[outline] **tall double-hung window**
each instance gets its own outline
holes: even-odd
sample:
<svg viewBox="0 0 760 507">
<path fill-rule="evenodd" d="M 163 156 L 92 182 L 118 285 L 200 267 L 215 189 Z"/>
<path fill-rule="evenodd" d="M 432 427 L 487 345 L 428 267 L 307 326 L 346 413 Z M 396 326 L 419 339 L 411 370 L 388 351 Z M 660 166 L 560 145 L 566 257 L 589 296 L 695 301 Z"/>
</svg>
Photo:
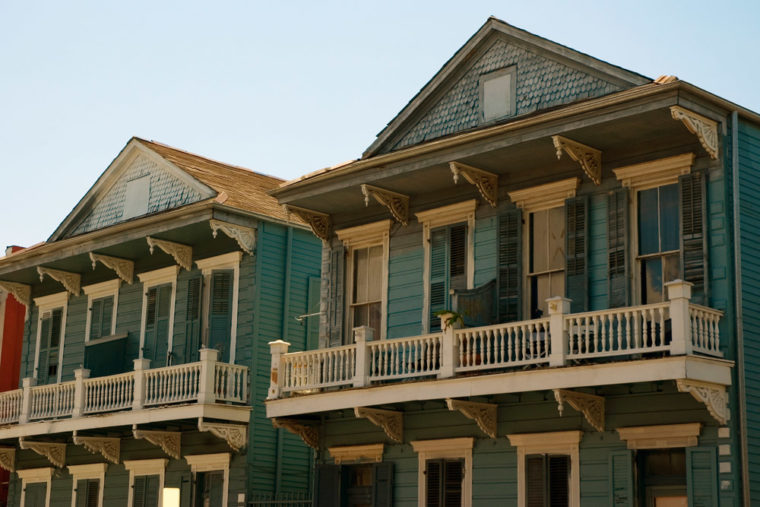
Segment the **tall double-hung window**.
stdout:
<svg viewBox="0 0 760 507">
<path fill-rule="evenodd" d="M 179 266 L 171 266 L 154 271 L 138 274 L 138 277 L 143 284 L 143 306 L 139 357 L 151 360 L 151 367 L 165 367 L 169 359 L 169 353 L 172 349 L 176 283 Z"/>
<path fill-rule="evenodd" d="M 38 384 L 50 384 L 60 382 L 62 373 L 61 368 L 63 352 L 67 312 L 68 295 L 67 291 L 34 299 L 38 312 L 37 330 L 36 339 L 35 375 Z"/>
</svg>

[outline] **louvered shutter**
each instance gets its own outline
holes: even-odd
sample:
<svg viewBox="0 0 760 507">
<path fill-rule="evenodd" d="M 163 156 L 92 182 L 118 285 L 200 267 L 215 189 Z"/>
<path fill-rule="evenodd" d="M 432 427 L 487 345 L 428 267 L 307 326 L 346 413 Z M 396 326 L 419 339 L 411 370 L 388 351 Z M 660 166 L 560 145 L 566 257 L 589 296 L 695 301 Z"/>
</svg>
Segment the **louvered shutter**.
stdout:
<svg viewBox="0 0 760 507">
<path fill-rule="evenodd" d="M 444 460 L 440 459 L 430 459 L 425 462 L 425 469 L 426 507 L 441 507 L 443 500 L 443 484 Z"/>
<path fill-rule="evenodd" d="M 460 507 L 462 504 L 462 485 L 464 473 L 464 460 L 444 460 L 444 472 L 443 477 L 444 481 L 443 496 L 443 507 Z"/>
<path fill-rule="evenodd" d="M 88 495 L 88 480 L 78 480 L 76 487 L 76 507 L 88 507 L 88 501 L 87 503 Z"/>
<path fill-rule="evenodd" d="M 201 312 L 202 276 L 197 276 L 188 280 L 185 327 L 185 349 L 182 356 L 179 361 L 186 363 L 198 361 L 198 351 L 200 347 L 201 325 Z"/>
<path fill-rule="evenodd" d="M 209 314 L 209 348 L 219 349 L 219 361 L 228 362 L 230 355 L 230 346 L 233 288 L 233 270 L 220 270 L 213 272 L 211 278 Z"/>
<path fill-rule="evenodd" d="M 158 291 L 156 287 L 151 287 L 146 294 L 146 315 L 145 334 L 142 352 L 144 358 L 154 360 L 155 356 L 157 327 L 156 325 L 157 315 Z M 151 366 L 155 367 L 157 365 L 153 364 Z"/>
<path fill-rule="evenodd" d="M 550 501 L 550 505 L 569 505 L 569 491 L 570 461 L 570 457 L 565 455 L 550 455 L 548 458 L 548 468 L 547 472 L 548 478 L 548 490 Z"/>
<path fill-rule="evenodd" d="M 180 480 L 180 507 L 191 507 L 192 497 L 192 475 L 186 472 L 182 474 Z"/>
<path fill-rule="evenodd" d="M 314 507 L 333 507 L 341 505 L 342 477 L 341 468 L 339 465 L 323 464 L 317 466 L 316 473 L 316 489 Z"/>
<path fill-rule="evenodd" d="M 628 254 L 628 190 L 624 187 L 608 193 L 608 286 L 609 308 L 624 307 L 629 305 L 628 272 L 628 264 L 627 260 Z"/>
<path fill-rule="evenodd" d="M 439 228 L 431 231 L 430 237 L 430 331 L 440 330 L 440 321 L 435 315 L 436 312 L 446 309 L 448 289 L 447 284 L 447 249 L 448 237 L 446 228 Z"/>
<path fill-rule="evenodd" d="M 90 332 L 89 339 L 94 339 L 98 338 L 102 336 L 101 329 L 101 319 L 103 315 L 103 299 L 98 299 L 93 301 L 90 310 L 91 315 Z"/>
<path fill-rule="evenodd" d="M 544 507 L 546 500 L 545 496 L 546 486 L 545 467 L 546 469 L 545 455 L 540 454 L 536 455 L 528 455 L 525 459 L 525 469 L 526 507 Z"/>
<path fill-rule="evenodd" d="M 114 298 L 112 297 L 102 298 L 101 312 L 102 311 L 101 321 L 100 328 L 100 336 L 107 336 L 111 335 L 111 331 L 113 311 Z"/>
<path fill-rule="evenodd" d="M 25 496 L 25 507 L 46 507 L 46 492 L 47 484 L 43 482 L 44 483 L 32 483 L 26 484 L 24 492 Z"/>
<path fill-rule="evenodd" d="M 159 475 L 152 475 L 146 476 L 145 491 L 145 507 L 158 507 L 159 491 Z"/>
<path fill-rule="evenodd" d="M 704 232 L 706 221 L 705 178 L 703 172 L 696 172 L 680 176 L 679 180 L 681 220 L 681 263 L 684 279 L 693 284 L 692 291 L 692 301 L 702 304 L 706 304 L 708 290 L 707 273 L 706 236 Z"/>
<path fill-rule="evenodd" d="M 611 452 L 609 458 L 609 505 L 617 507 L 633 507 L 634 503 L 632 462 L 632 451 L 628 450 Z"/>
<path fill-rule="evenodd" d="M 133 507 L 147 507 L 145 500 L 147 476 L 134 476 L 133 491 Z"/>
<path fill-rule="evenodd" d="M 381 462 L 373 465 L 373 478 L 372 491 L 373 507 L 391 507 L 393 504 L 393 463 L 389 462 Z"/>
<path fill-rule="evenodd" d="M 718 480 L 716 472 L 716 455 L 714 447 L 687 447 L 686 452 L 687 478 L 687 487 L 689 503 L 689 507 L 706 507 L 718 505 Z"/>
<path fill-rule="evenodd" d="M 517 209 L 509 211 L 500 217 L 499 221 L 498 238 L 498 314 L 500 322 L 508 322 L 520 320 L 521 314 L 521 261 L 522 243 L 521 239 L 522 229 L 522 210 Z"/>
<path fill-rule="evenodd" d="M 588 279 L 587 268 L 588 236 L 587 232 L 588 214 L 588 196 L 581 196 L 567 199 L 565 203 L 566 229 L 566 268 L 565 272 L 566 280 L 566 296 L 572 300 L 571 307 L 571 312 L 582 312 L 588 310 Z"/>
<path fill-rule="evenodd" d="M 328 280 L 328 310 L 327 321 L 328 319 L 329 346 L 333 347 L 343 345 L 344 309 L 344 284 L 345 254 L 343 246 L 338 245 L 333 247 L 330 253 Z M 353 339 L 349 335 L 348 340 Z"/>
<path fill-rule="evenodd" d="M 448 256 L 449 268 L 448 267 L 449 275 L 448 288 L 462 290 L 467 289 L 467 226 L 463 224 L 459 225 L 451 226 L 448 231 L 449 245 L 449 252 Z M 448 290 L 447 295 L 451 293 Z"/>
<path fill-rule="evenodd" d="M 38 351 L 38 370 L 36 375 L 38 383 L 43 384 L 47 383 L 48 362 L 49 354 L 49 348 L 52 317 L 48 316 L 49 317 L 43 317 L 40 324 L 41 328 L 40 333 L 40 348 Z"/>
</svg>

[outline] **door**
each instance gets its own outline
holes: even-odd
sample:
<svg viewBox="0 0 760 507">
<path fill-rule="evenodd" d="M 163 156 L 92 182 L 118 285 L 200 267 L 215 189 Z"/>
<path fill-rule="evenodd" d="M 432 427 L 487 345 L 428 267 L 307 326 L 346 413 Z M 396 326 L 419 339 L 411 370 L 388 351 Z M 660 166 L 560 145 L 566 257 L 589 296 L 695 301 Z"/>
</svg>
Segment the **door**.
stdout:
<svg viewBox="0 0 760 507">
<path fill-rule="evenodd" d="M 58 379 L 59 359 L 59 351 L 62 328 L 62 309 L 58 308 L 44 314 L 40 324 L 41 328 L 40 337 L 40 348 L 38 358 L 38 369 L 37 376 L 38 384 L 47 384 L 56 383 Z"/>
<path fill-rule="evenodd" d="M 149 288 L 147 296 L 145 339 L 143 346 L 143 358 L 150 359 L 152 368 L 166 366 L 170 314 L 172 293 L 172 284 L 165 284 Z"/>
<path fill-rule="evenodd" d="M 229 362 L 230 354 L 230 346 L 232 311 L 233 270 L 217 270 L 212 273 L 211 278 L 209 316 L 209 336 L 208 347 L 219 350 L 219 362 Z"/>
<path fill-rule="evenodd" d="M 199 353 L 201 333 L 201 318 L 202 306 L 201 302 L 202 294 L 202 277 L 198 276 L 188 280 L 187 299 L 185 329 L 185 341 L 182 345 L 182 350 L 172 359 L 174 364 L 195 362 L 199 360 Z"/>
</svg>

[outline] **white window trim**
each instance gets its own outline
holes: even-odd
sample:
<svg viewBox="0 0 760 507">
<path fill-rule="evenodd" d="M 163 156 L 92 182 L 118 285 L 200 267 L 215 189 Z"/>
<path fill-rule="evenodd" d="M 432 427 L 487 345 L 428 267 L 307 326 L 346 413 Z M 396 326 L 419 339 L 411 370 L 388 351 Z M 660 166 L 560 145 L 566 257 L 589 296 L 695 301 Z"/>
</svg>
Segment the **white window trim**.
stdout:
<svg viewBox="0 0 760 507">
<path fill-rule="evenodd" d="M 382 271 L 380 336 L 374 339 L 387 339 L 387 320 L 389 261 L 389 243 L 391 220 L 383 220 L 365 225 L 335 231 L 336 235 L 348 250 L 345 273 L 346 273 L 345 295 L 344 299 L 346 308 L 344 320 L 346 329 L 350 332 L 352 328 L 351 305 L 351 299 L 350 294 L 353 287 L 353 254 L 355 250 L 378 245 L 382 247 Z"/>
<path fill-rule="evenodd" d="M 137 274 L 138 278 L 143 284 L 143 294 L 140 335 L 139 348 L 139 359 L 143 359 L 143 353 L 147 315 L 147 293 L 150 288 L 159 285 L 171 283 L 172 288 L 171 295 L 167 351 L 171 351 L 173 344 L 173 334 L 174 328 L 176 291 L 177 277 L 180 267 L 175 265 L 148 272 Z"/>
<path fill-rule="evenodd" d="M 36 483 L 46 483 L 46 496 L 45 505 L 50 506 L 51 490 L 51 484 L 53 471 L 53 467 L 46 467 L 42 468 L 28 469 L 15 471 L 22 482 L 21 498 L 20 503 L 21 507 L 25 507 L 25 492 L 27 484 Z"/>
<path fill-rule="evenodd" d="M 78 498 L 77 482 L 80 480 L 99 479 L 98 498 L 98 507 L 103 507 L 105 476 L 107 465 L 106 463 L 99 463 L 97 464 L 75 465 L 67 467 L 73 479 L 72 492 L 72 507 L 76 507 Z"/>
<path fill-rule="evenodd" d="M 58 362 L 57 383 L 61 382 L 65 336 L 66 332 L 67 313 L 68 299 L 69 293 L 65 291 L 51 295 L 35 298 L 34 303 L 38 308 L 37 322 L 36 343 L 34 365 L 34 378 L 38 380 L 39 357 L 41 338 L 41 329 L 42 317 L 45 312 L 53 310 L 57 308 L 62 308 L 61 327 L 61 335 L 59 343 L 59 353 Z"/>
<path fill-rule="evenodd" d="M 341 464 L 346 462 L 355 463 L 377 463 L 382 462 L 382 458 L 384 450 L 384 443 L 375 444 L 331 447 L 327 449 L 333 458 L 335 464 Z"/>
<path fill-rule="evenodd" d="M 426 459 L 454 459 L 463 458 L 465 462 L 463 471 L 464 477 L 462 485 L 462 507 L 472 507 L 472 484 L 473 468 L 472 451 L 474 438 L 470 437 L 417 441 L 410 442 L 414 451 L 418 453 L 418 505 L 422 507 L 426 506 L 426 479 L 425 475 Z"/>
<path fill-rule="evenodd" d="M 112 280 L 96 284 L 89 285 L 82 288 L 83 292 L 88 296 L 85 335 L 85 343 L 90 341 L 90 335 L 92 320 L 92 313 L 91 309 L 93 300 L 111 296 L 114 298 L 112 311 L 110 335 L 115 335 L 119 290 L 121 283 L 121 279 Z"/>
<path fill-rule="evenodd" d="M 650 449 L 684 447 L 698 446 L 698 438 L 701 432 L 702 423 L 697 422 L 680 424 L 630 427 L 618 428 L 617 430 L 621 439 L 626 441 L 628 449 Z"/>
<path fill-rule="evenodd" d="M 128 506 L 131 507 L 133 504 L 134 481 L 136 476 L 159 475 L 158 500 L 158 507 L 162 507 L 163 503 L 163 497 L 162 492 L 164 487 L 165 477 L 165 469 L 169 459 L 149 459 L 147 460 L 123 460 L 124 466 L 129 472 Z"/>
<path fill-rule="evenodd" d="M 416 217 L 423 227 L 424 266 L 423 271 L 423 285 L 424 291 L 422 317 L 423 334 L 429 332 L 430 320 L 430 280 L 431 274 L 430 257 L 431 253 L 430 234 L 432 229 L 462 222 L 467 222 L 467 246 L 466 250 L 467 280 L 467 288 L 472 289 L 474 285 L 475 264 L 474 259 L 474 244 L 475 214 L 477 206 L 477 201 L 473 199 L 455 204 L 416 213 Z"/>
<path fill-rule="evenodd" d="M 580 184 L 580 177 L 571 178 L 514 191 L 508 193 L 510 199 L 517 207 L 522 209 L 527 213 L 563 206 L 566 199 L 574 197 Z"/>
<path fill-rule="evenodd" d="M 211 287 L 208 279 L 214 270 L 227 269 L 233 269 L 233 291 L 231 314 L 230 345 L 230 355 L 229 360 L 230 364 L 234 364 L 235 360 L 238 311 L 240 264 L 242 259 L 243 253 L 238 251 L 217 256 L 198 260 L 195 263 L 202 272 L 204 279 L 204 287 Z M 209 305 L 204 303 L 204 312 L 208 311 Z M 204 315 L 204 321 L 208 322 L 208 315 Z"/>
<path fill-rule="evenodd" d="M 196 482 L 196 475 L 198 472 L 223 471 L 224 482 L 223 489 L 223 498 L 222 505 L 228 505 L 228 500 L 230 457 L 230 453 L 217 453 L 212 454 L 188 455 L 184 457 L 187 463 L 190 465 L 193 476 L 193 483 Z"/>
<path fill-rule="evenodd" d="M 577 430 L 572 431 L 522 434 L 515 434 L 507 435 L 511 445 L 517 448 L 518 478 L 518 506 L 522 507 L 526 506 L 525 478 L 526 480 L 525 461 L 526 456 L 530 454 L 560 454 L 569 455 L 571 460 L 570 469 L 569 507 L 580 507 L 580 473 L 579 444 L 584 432 Z"/>
</svg>

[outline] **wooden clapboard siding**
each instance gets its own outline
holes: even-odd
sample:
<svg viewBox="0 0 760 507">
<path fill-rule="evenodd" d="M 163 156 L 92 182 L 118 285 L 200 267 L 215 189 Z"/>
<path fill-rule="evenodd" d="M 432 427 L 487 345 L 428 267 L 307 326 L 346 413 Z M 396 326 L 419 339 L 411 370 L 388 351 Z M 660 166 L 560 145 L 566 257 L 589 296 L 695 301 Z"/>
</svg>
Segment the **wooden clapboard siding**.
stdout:
<svg viewBox="0 0 760 507">
<path fill-rule="evenodd" d="M 422 332 L 422 321 L 421 321 L 424 292 L 423 282 L 424 252 L 422 241 L 422 226 L 416 223 L 410 223 L 410 225 L 399 229 L 390 237 L 387 322 L 387 338 L 394 338 L 417 335 Z"/>
<path fill-rule="evenodd" d="M 607 253 L 608 249 L 607 216 L 607 197 L 606 192 L 591 194 L 589 201 L 589 222 L 588 226 L 589 248 L 587 259 L 589 298 L 589 310 L 593 311 L 609 308 L 608 289 L 608 264 Z"/>
<path fill-rule="evenodd" d="M 474 246 L 474 259 L 475 263 L 474 280 L 474 287 L 477 287 L 497 278 L 498 272 L 498 217 L 494 216 L 489 216 L 481 218 L 479 213 L 475 223 Z M 482 211 L 482 207 L 478 210 Z"/>
<path fill-rule="evenodd" d="M 84 338 L 88 308 L 87 303 L 87 296 L 82 293 L 78 296 L 69 296 L 66 321 L 65 337 L 62 337 L 63 355 L 63 359 L 61 365 L 61 381 L 64 382 L 74 380 L 74 370 L 82 367 L 84 363 Z"/>
</svg>

